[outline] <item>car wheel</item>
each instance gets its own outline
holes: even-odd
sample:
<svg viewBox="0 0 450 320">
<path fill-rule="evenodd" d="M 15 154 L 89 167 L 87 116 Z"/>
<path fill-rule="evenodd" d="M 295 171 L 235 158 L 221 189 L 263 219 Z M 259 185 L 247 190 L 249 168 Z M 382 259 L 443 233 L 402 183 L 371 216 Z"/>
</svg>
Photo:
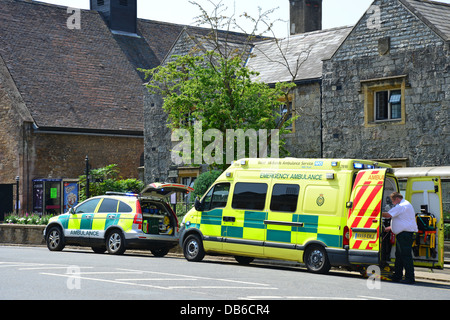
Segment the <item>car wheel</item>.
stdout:
<svg viewBox="0 0 450 320">
<path fill-rule="evenodd" d="M 111 254 L 119 255 L 124 253 L 126 249 L 125 246 L 125 240 L 123 235 L 121 231 L 117 230 L 112 230 L 108 235 L 106 239 L 106 245 L 107 251 Z"/>
<path fill-rule="evenodd" d="M 48 231 L 46 238 L 46 242 L 47 246 L 50 251 L 61 251 L 64 249 L 65 245 L 63 237 L 63 232 L 62 234 L 61 228 L 54 226 L 56 227 L 51 227 Z"/>
<path fill-rule="evenodd" d="M 326 251 L 324 247 L 319 245 L 310 245 L 306 250 L 304 256 L 304 261 L 309 272 L 311 272 L 323 274 L 329 271 L 331 267 Z"/>
<path fill-rule="evenodd" d="M 199 237 L 199 236 L 192 234 L 194 235 L 189 235 L 185 240 L 183 244 L 183 252 L 185 257 L 188 261 L 197 262 L 201 261 L 204 257 L 205 253 L 202 242 Z"/>
<path fill-rule="evenodd" d="M 160 248 L 156 249 L 150 250 L 152 254 L 156 257 L 164 257 L 169 251 L 169 249 L 167 248 Z"/>
</svg>

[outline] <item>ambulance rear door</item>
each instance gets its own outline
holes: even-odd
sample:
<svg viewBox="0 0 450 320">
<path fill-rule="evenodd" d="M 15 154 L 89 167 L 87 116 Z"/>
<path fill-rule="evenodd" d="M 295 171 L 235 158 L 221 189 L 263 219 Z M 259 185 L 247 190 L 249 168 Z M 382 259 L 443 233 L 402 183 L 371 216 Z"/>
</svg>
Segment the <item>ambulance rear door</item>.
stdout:
<svg viewBox="0 0 450 320">
<path fill-rule="evenodd" d="M 347 204 L 348 212 L 347 226 L 349 234 L 349 248 L 348 252 L 349 262 L 353 264 L 364 265 L 378 265 L 380 261 L 380 254 L 381 216 L 381 210 L 386 173 L 386 169 L 371 169 L 358 171 L 354 180 L 350 200 Z"/>
<path fill-rule="evenodd" d="M 416 234 L 415 241 L 413 245 L 413 256 L 415 265 L 433 268 L 443 268 L 444 264 L 444 224 L 442 204 L 442 194 L 441 181 L 439 177 L 411 177 L 407 179 L 405 195 L 405 199 L 409 201 L 413 206 L 416 214 L 419 214 L 421 221 L 418 221 L 418 225 L 422 224 L 419 228 L 419 232 Z M 432 219 L 436 219 L 435 224 Z M 424 227 L 423 224 L 429 225 Z"/>
</svg>

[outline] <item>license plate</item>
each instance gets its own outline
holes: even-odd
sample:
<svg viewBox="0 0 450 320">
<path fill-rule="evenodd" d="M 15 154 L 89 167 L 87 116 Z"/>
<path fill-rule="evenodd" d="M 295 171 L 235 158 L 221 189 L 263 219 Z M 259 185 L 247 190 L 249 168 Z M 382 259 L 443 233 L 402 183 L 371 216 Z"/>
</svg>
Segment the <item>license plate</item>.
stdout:
<svg viewBox="0 0 450 320">
<path fill-rule="evenodd" d="M 376 235 L 378 234 L 374 233 L 359 232 L 354 234 L 354 239 L 359 240 L 376 240 Z"/>
</svg>

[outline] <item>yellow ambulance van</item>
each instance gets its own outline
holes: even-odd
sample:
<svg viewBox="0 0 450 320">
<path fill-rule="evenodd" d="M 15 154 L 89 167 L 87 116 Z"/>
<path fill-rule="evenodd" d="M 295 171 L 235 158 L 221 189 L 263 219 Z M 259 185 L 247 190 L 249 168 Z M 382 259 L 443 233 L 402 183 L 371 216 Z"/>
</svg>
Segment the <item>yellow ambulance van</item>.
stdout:
<svg viewBox="0 0 450 320">
<path fill-rule="evenodd" d="M 205 194 L 185 216 L 180 227 L 180 242 L 185 258 L 190 261 L 201 261 L 206 254 L 222 254 L 234 256 L 239 263 L 248 264 L 255 258 L 290 260 L 304 263 L 309 271 L 317 273 L 327 273 L 332 266 L 342 266 L 354 270 L 360 270 L 370 265 L 387 266 L 394 263 L 395 253 L 394 237 L 383 231 L 390 221 L 381 217 L 381 212 L 389 210 L 392 204 L 389 195 L 400 188 L 391 165 L 365 160 L 333 159 L 292 159 L 244 159 L 234 162 L 213 184 Z M 424 242 L 414 257 L 416 265 L 443 268 L 443 225 L 440 182 L 438 177 L 426 177 L 420 182 L 407 187 L 409 195 L 415 195 L 413 204 L 417 213 L 427 214 L 435 218 L 435 223 L 428 232 L 417 237 L 418 245 Z M 434 245 L 431 241 L 433 232 L 434 227 Z"/>
</svg>

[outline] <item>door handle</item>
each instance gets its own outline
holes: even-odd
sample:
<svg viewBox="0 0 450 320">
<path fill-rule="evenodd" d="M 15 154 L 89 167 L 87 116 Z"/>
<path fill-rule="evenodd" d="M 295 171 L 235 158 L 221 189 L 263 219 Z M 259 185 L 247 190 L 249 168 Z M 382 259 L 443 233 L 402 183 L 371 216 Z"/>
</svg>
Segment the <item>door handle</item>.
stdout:
<svg viewBox="0 0 450 320">
<path fill-rule="evenodd" d="M 231 216 L 223 216 L 223 221 L 226 222 L 235 222 L 235 217 Z"/>
<path fill-rule="evenodd" d="M 117 216 L 113 214 L 109 214 L 111 215 L 108 215 L 108 218 L 112 219 L 110 218 L 114 218 Z"/>
</svg>

